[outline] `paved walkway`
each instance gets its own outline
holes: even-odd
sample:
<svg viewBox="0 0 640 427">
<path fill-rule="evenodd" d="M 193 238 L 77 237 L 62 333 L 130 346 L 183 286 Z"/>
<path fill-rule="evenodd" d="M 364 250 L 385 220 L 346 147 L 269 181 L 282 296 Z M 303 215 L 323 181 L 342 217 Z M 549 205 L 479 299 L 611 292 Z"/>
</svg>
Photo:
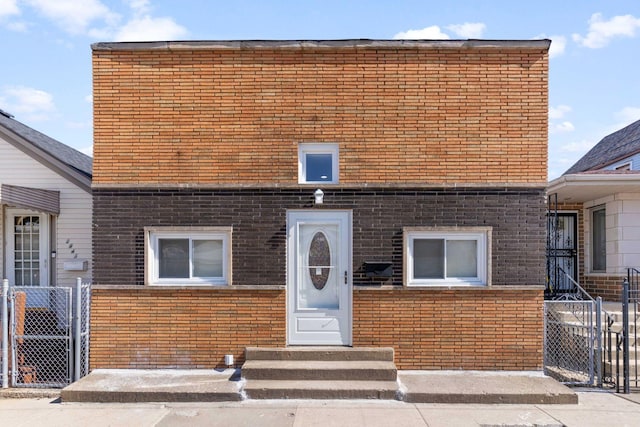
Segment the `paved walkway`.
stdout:
<svg viewBox="0 0 640 427">
<path fill-rule="evenodd" d="M 94 426 L 186 426 L 190 427 L 207 426 L 266 426 L 302 426 L 306 427 L 357 426 L 375 427 L 380 426 L 448 426 L 567 426 L 571 427 L 608 426 L 640 426 L 640 395 L 619 395 L 606 392 L 591 391 L 578 393 L 580 403 L 567 405 L 473 404 L 432 404 L 385 401 L 255 401 L 208 403 L 58 403 L 49 399 L 0 399 L 0 425 L 13 427 L 30 426 Z"/>
</svg>

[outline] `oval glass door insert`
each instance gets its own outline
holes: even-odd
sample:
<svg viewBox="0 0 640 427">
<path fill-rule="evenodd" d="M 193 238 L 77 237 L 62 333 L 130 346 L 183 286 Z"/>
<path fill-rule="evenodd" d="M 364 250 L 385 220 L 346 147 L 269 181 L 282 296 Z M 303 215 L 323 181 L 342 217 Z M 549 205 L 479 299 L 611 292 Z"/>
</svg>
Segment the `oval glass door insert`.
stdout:
<svg viewBox="0 0 640 427">
<path fill-rule="evenodd" d="M 326 236 L 322 231 L 317 231 L 313 237 L 310 243 L 308 259 L 309 273 L 312 284 L 316 289 L 321 290 L 325 287 L 328 281 L 330 273 L 331 257 L 329 243 Z"/>
</svg>

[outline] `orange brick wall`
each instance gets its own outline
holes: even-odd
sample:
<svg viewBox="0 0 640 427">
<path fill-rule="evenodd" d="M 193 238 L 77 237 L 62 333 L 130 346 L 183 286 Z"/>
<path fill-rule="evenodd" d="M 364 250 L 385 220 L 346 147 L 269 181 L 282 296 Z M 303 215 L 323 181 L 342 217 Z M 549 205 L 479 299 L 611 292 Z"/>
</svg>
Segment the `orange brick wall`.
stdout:
<svg viewBox="0 0 640 427">
<path fill-rule="evenodd" d="M 391 346 L 395 348 L 395 358 L 398 369 L 541 370 L 543 361 L 543 289 L 493 290 L 417 290 L 409 289 L 401 291 L 376 291 L 356 290 L 354 297 L 354 346 Z"/>
<path fill-rule="evenodd" d="M 224 367 L 224 354 L 233 354 L 238 364 L 243 363 L 245 346 L 285 346 L 285 291 L 261 290 L 251 291 L 247 290 L 237 291 L 206 289 L 176 290 L 140 287 L 139 289 L 109 289 L 93 288 L 92 295 L 90 342 L 90 368 L 205 368 Z"/>
<path fill-rule="evenodd" d="M 105 49 L 93 48 L 94 120 L 94 184 L 298 184 L 297 144 L 301 142 L 332 142 L 340 144 L 340 184 L 386 183 L 533 183 L 544 186 L 547 176 L 548 59 L 546 49 L 529 47 L 491 48 L 390 48 L 206 49 Z"/>
<path fill-rule="evenodd" d="M 224 354 L 234 354 L 238 366 L 244 361 L 244 347 L 249 346 L 281 347 L 286 345 L 286 310 L 284 290 L 176 290 L 151 288 L 131 289 L 113 289 L 95 288 L 92 295 L 90 368 L 206 368 L 223 367 Z M 542 289 L 517 288 L 519 290 L 432 290 L 426 289 L 372 290 L 354 289 L 353 324 L 354 346 L 392 346 L 396 352 L 395 360 L 399 369 L 538 370 L 542 368 Z"/>
</svg>

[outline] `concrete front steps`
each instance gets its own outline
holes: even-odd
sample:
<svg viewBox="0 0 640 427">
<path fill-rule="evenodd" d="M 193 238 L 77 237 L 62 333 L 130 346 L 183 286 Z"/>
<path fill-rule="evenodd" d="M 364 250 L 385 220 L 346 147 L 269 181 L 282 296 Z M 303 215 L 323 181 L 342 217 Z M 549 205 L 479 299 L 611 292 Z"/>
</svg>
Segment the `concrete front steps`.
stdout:
<svg viewBox="0 0 640 427">
<path fill-rule="evenodd" d="M 393 360 L 394 353 L 392 348 L 314 347 L 265 348 L 250 347 L 245 350 L 245 362 L 241 370 L 243 378 L 246 382 L 243 388 L 247 398 L 254 399 L 398 399 L 399 389 L 397 378 L 397 370 Z"/>
<path fill-rule="evenodd" d="M 211 370 L 187 369 L 94 369 L 90 374 L 62 390 L 59 397 L 66 402 L 204 402 L 237 401 L 248 399 L 363 399 L 398 400 L 412 403 L 557 404 L 577 404 L 577 395 L 572 390 L 539 372 L 423 371 L 396 371 L 393 348 L 302 347 L 284 348 L 246 348 L 246 361 L 242 369 Z"/>
</svg>

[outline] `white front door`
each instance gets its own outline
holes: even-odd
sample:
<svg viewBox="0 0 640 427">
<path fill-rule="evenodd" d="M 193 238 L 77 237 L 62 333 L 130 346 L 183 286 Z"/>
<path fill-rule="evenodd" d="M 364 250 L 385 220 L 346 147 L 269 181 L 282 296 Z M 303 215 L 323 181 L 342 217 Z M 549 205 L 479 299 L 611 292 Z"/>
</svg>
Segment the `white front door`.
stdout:
<svg viewBox="0 0 640 427">
<path fill-rule="evenodd" d="M 6 234 L 6 276 L 12 286 L 48 286 L 49 270 L 48 260 L 49 248 L 49 215 L 27 210 L 7 209 L 5 226 Z"/>
<path fill-rule="evenodd" d="M 351 284 L 351 211 L 287 211 L 287 271 L 288 345 L 352 345 L 351 320 L 352 291 Z"/>
</svg>

